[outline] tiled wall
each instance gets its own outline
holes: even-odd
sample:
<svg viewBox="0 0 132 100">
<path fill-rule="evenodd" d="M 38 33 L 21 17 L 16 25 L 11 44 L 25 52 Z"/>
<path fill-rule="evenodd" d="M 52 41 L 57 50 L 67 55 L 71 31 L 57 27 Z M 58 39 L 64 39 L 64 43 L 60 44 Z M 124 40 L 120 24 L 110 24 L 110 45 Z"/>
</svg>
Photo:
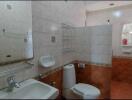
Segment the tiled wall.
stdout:
<svg viewBox="0 0 132 100">
<path fill-rule="evenodd" d="M 85 9 L 84 4 L 83 2 L 69 1 L 71 2 L 59 1 L 32 1 L 32 3 L 35 7 L 36 5 L 36 9 L 33 10 L 37 12 L 37 16 L 39 16 L 48 19 L 46 20 L 51 20 L 56 22 L 59 23 L 63 23 L 67 25 L 78 27 L 80 27 L 84 26 L 85 18 Z"/>
<path fill-rule="evenodd" d="M 75 3 L 71 2 L 71 3 L 68 2 L 66 3 L 62 1 L 63 2 L 56 1 L 58 2 L 50 2 L 38 1 L 34 1 L 32 2 L 33 18 L 33 29 L 35 40 L 34 38 L 35 52 L 35 61 L 38 61 L 38 59 L 40 56 L 49 54 L 55 57 L 56 63 L 55 67 L 54 68 L 63 64 L 65 64 L 71 61 L 75 60 L 75 53 L 73 49 L 71 52 L 64 53 L 63 47 L 64 41 L 62 40 L 65 33 L 67 34 L 71 34 L 71 43 L 70 48 L 73 48 L 71 47 L 75 45 L 72 42 L 73 42 L 74 34 L 75 33 L 73 27 L 67 29 L 67 26 L 74 26 L 79 25 L 83 26 L 84 22 L 84 16 L 82 15 L 86 14 L 83 12 L 83 7 L 80 11 L 79 8 L 80 8 L 82 4 L 80 3 Z M 50 40 L 51 36 L 55 36 L 56 38 L 56 43 L 52 43 Z M 41 69 L 40 71 L 44 72 L 49 70 L 51 69 L 43 70 Z M 73 14 L 79 16 L 75 18 L 73 15 Z M 63 26 L 65 23 L 66 27 L 64 28 Z M 74 9 L 73 11 L 71 8 L 71 7 Z M 59 8 L 63 8 L 64 9 L 59 9 Z M 82 22 L 83 24 L 79 23 Z M 77 20 L 79 21 L 74 21 Z"/>
<path fill-rule="evenodd" d="M 59 1 L 55 4 L 54 0 L 53 2 L 36 1 L 32 1 L 32 24 L 33 38 L 34 54 L 34 58 L 31 62 L 35 64 L 30 68 L 22 71 L 22 69 L 20 72 L 16 73 L 16 79 L 19 81 L 21 81 L 25 79 L 30 78 L 39 74 L 40 73 L 44 73 L 50 71 L 50 70 L 60 66 L 61 65 L 73 60 L 71 53 L 66 54 L 62 55 L 62 34 L 63 32 L 62 27 L 62 23 L 68 24 L 71 25 L 83 26 L 84 22 L 84 15 L 85 13 L 82 8 L 79 12 L 78 7 L 80 8 L 82 4 L 67 3 L 63 2 L 59 2 Z M 46 69 L 39 67 L 38 61 L 39 57 L 44 56 L 46 55 L 50 55 L 54 56 L 56 63 L 56 64 L 54 67 Z M 25 67 L 26 66 L 31 66 L 23 62 L 20 63 L 7 65 L 2 67 L 0 67 L 0 72 L 4 73 L 2 72 L 9 70 L 11 74 L 13 70 Z M 7 75 L 3 76 L 0 79 L 0 88 L 3 87 L 4 87 L 7 85 L 6 78 L 9 76 Z M 55 43 L 52 43 L 51 41 L 51 37 L 54 36 L 55 36 L 56 40 Z M 75 10 L 67 10 L 74 6 L 75 8 Z M 75 14 L 79 16 L 75 18 L 73 15 Z M 70 12 L 68 12 L 65 16 L 64 14 L 68 11 L 72 11 Z M 64 9 L 59 9 L 62 7 L 64 7 Z M 62 56 L 63 58 L 65 60 L 62 60 Z M 25 26 L 26 28 L 28 27 L 26 26 Z M 74 21 L 77 20 L 79 21 Z M 76 8 L 77 6 L 77 10 Z M 80 18 L 81 16 L 81 20 Z"/>
<path fill-rule="evenodd" d="M 18 81 L 20 81 L 24 79 L 30 78 L 39 74 L 40 73 L 44 73 L 49 71 L 52 69 L 59 67 L 72 61 L 77 59 L 82 60 L 91 61 L 95 63 L 106 63 L 110 64 L 110 50 L 105 48 L 111 48 L 110 47 L 111 45 L 106 43 L 108 43 L 109 39 L 111 39 L 111 34 L 109 34 L 111 30 L 109 29 L 112 27 L 103 26 L 94 30 L 93 29 L 89 30 L 89 27 L 85 28 L 75 28 L 77 29 L 71 28 L 70 30 L 68 29 L 69 32 L 73 34 L 75 34 L 75 42 L 74 40 L 71 42 L 75 43 L 73 44 L 74 52 L 64 54 L 62 48 L 63 43 L 62 38 L 63 32 L 65 32 L 62 27 L 62 24 L 58 21 L 60 17 L 56 17 L 55 19 L 55 21 L 53 16 L 56 16 L 55 12 L 57 11 L 50 5 L 52 9 L 49 10 L 51 11 L 45 12 L 46 8 L 49 9 L 45 3 L 41 2 L 33 1 L 32 4 L 32 21 L 33 27 L 32 25 L 33 37 L 34 55 L 34 59 L 30 62 L 34 63 L 34 66 L 29 69 L 27 69 L 16 74 L 17 77 L 16 77 Z M 56 64 L 54 67 L 46 69 L 39 66 L 38 61 L 39 58 L 45 55 L 51 55 L 55 57 Z M 10 70 L 13 68 L 21 68 L 25 66 L 29 66 L 29 65 L 22 62 L 23 63 L 13 64 L 9 65 L 5 67 L 0 67 L 1 72 L 8 70 Z M 3 87 L 6 85 L 6 79 L 7 75 L 0 80 L 0 86 Z M 51 42 L 51 36 L 55 36 L 56 40 L 56 42 L 55 43 Z M 94 42 L 98 40 L 99 39 L 98 43 L 102 43 L 101 44 L 100 46 L 97 46 L 98 44 Z M 106 55 L 102 54 L 102 48 L 104 45 L 103 52 L 105 52 L 106 50 Z M 107 38 L 108 39 L 103 41 L 104 37 L 105 38 Z M 94 48 L 91 48 L 92 44 L 94 44 L 93 47 Z M 101 52 L 97 53 L 97 51 L 98 50 Z M 95 50 L 90 50 L 90 48 L 93 49 Z M 91 35 L 93 33 L 92 38 Z M 91 31 L 94 31 L 92 33 L 91 32 Z M 99 29 L 102 28 L 102 30 Z M 105 58 L 106 56 L 107 60 Z M 52 14 L 54 15 L 49 15 Z"/>
<path fill-rule="evenodd" d="M 97 63 L 107 64 L 111 64 L 112 48 L 112 26 L 110 25 L 103 25 L 101 26 L 96 26 L 92 27 L 91 39 L 90 50 L 90 54 L 91 54 L 90 58 L 90 62 Z"/>
<path fill-rule="evenodd" d="M 75 60 L 76 58 L 76 53 L 74 47 L 75 43 L 75 39 L 76 35 L 75 36 L 74 28 L 69 26 L 64 25 L 66 26 L 64 26 L 63 24 L 62 28 L 63 26 L 62 31 L 62 47 L 63 61 L 63 65 Z"/>
<path fill-rule="evenodd" d="M 100 25 L 108 24 L 108 20 L 110 20 L 110 25 L 111 23 L 113 27 L 112 28 L 112 42 L 113 56 L 124 56 L 131 57 L 132 55 L 132 54 L 125 54 L 122 52 L 121 41 L 122 28 L 124 24 L 131 23 L 132 23 L 132 15 L 131 13 L 132 9 L 132 5 L 129 5 L 125 6 L 118 7 L 107 9 L 92 12 L 88 12 L 87 15 L 87 26 L 91 26 Z M 123 14 L 119 17 L 117 17 L 112 14 L 117 11 L 119 11 Z M 98 17 L 98 21 L 97 19 Z"/>
<path fill-rule="evenodd" d="M 61 24 L 64 23 L 72 25 L 83 26 L 84 22 L 84 17 L 85 11 L 84 13 L 83 9 L 79 11 L 78 8 L 82 7 L 80 3 L 76 4 L 72 3 L 59 2 L 59 1 L 55 3 L 56 2 L 32 1 L 32 25 L 33 37 L 34 55 L 34 59 L 30 62 L 34 63 L 34 66 L 29 69 L 27 69 L 24 71 L 19 72 L 15 75 L 17 76 L 17 80 L 21 80 L 20 81 L 26 78 L 26 79 L 31 77 L 35 76 L 40 73 L 44 73 L 59 66 L 63 64 L 61 63 L 66 63 L 69 61 L 73 60 L 72 57 L 71 53 L 66 54 L 62 55 L 62 31 L 63 32 Z M 50 55 L 54 56 L 56 63 L 57 64 L 53 67 L 48 69 L 46 69 L 39 67 L 38 62 L 39 56 Z M 2 72 L 16 68 L 22 68 L 29 65 L 22 62 L 23 63 L 11 64 L 7 66 L 1 67 L 0 66 L 0 71 Z M 6 79 L 7 75 L 4 76 L 6 77 L 1 77 L 0 82 L 0 88 L 3 87 L 5 87 Z M 51 40 L 51 36 L 55 36 L 56 40 L 55 43 L 52 43 Z M 75 8 L 75 10 L 67 10 L 74 6 Z M 79 16 L 75 18 L 73 15 L 75 14 Z M 68 12 L 65 16 L 64 14 L 68 11 L 72 11 L 70 12 Z M 62 7 L 64 7 L 64 9 L 59 9 Z M 62 60 L 62 56 L 63 56 L 64 60 Z M 25 26 L 26 28 L 28 27 L 26 26 Z M 71 58 L 71 60 L 68 59 Z M 24 15 L 23 12 L 22 14 Z M 77 20 L 79 21 L 74 21 Z M 76 8 L 77 6 L 77 10 Z M 81 16 L 81 20 L 80 18 Z"/>
<path fill-rule="evenodd" d="M 33 31 L 34 43 L 33 41 L 34 45 L 35 59 L 36 66 L 39 66 L 38 61 L 41 56 L 47 56 L 49 55 L 54 57 L 56 62 L 56 65 L 53 67 L 57 67 L 61 65 L 62 65 L 62 41 L 61 43 L 62 39 L 62 35 L 61 31 L 60 26 L 59 24 L 51 21 L 48 21 L 45 19 L 37 17 L 34 14 L 33 17 Z M 48 28 L 51 28 L 52 26 L 53 24 L 56 28 L 57 26 L 57 30 L 53 31 Z M 55 36 L 55 43 L 52 43 L 51 38 L 53 36 Z M 42 71 L 42 72 L 46 70 L 44 69 L 45 70 L 40 70 L 38 71 Z M 42 27 L 41 28 L 41 29 L 38 28 Z M 35 7 L 33 10 L 34 11 Z M 32 12 L 35 13 L 36 13 L 36 12 Z M 48 27 L 45 27 L 46 26 Z"/>
<path fill-rule="evenodd" d="M 76 58 L 78 58 L 74 60 L 88 61 L 94 63 L 107 64 L 111 64 L 112 48 L 112 26 L 110 25 L 99 25 L 97 26 L 88 27 L 76 28 L 74 29 L 75 35 L 75 42 L 74 47 L 75 45 Z"/>
<path fill-rule="evenodd" d="M 113 57 L 112 64 L 112 79 L 118 81 L 123 82 L 132 83 L 132 76 L 131 78 L 132 74 L 132 58 L 122 57 Z"/>
<path fill-rule="evenodd" d="M 60 22 L 60 20 L 62 20 L 63 19 L 59 17 L 63 15 L 63 12 L 59 11 L 61 9 L 58 9 L 59 6 L 61 6 L 59 2 L 54 4 L 53 2 L 41 2 L 33 1 L 32 4 L 33 25 L 33 31 L 34 43 L 35 61 L 36 66 L 38 66 L 38 69 L 39 73 L 44 73 L 52 69 L 59 67 L 72 61 L 75 59 L 75 53 L 72 49 L 73 43 L 72 43 L 74 36 L 73 27 L 70 27 L 72 26 Z M 54 57 L 55 59 L 56 64 L 53 67 L 49 68 L 46 69 L 41 67 L 38 63 L 38 59 L 42 56 L 48 56 L 46 55 L 50 55 Z M 69 40 L 67 45 L 64 45 L 64 43 L 66 39 L 64 41 L 64 35 L 67 35 Z M 68 46 L 69 50 L 70 48 L 71 50 L 72 51 L 66 52 L 65 53 L 64 46 Z M 54 36 L 55 36 L 55 40 L 56 39 L 54 43 L 51 41 L 51 37 Z M 57 13 L 60 12 L 59 16 L 58 17 Z M 62 21 L 68 20 L 67 18 L 64 20 Z M 66 7 L 64 10 L 65 11 Z M 47 10 L 48 12 L 45 11 Z M 67 4 L 66 6 L 68 6 Z M 69 6 L 71 6 L 70 4 Z M 54 14 L 54 18 L 53 16 Z M 57 6 L 58 4 L 58 7 Z"/>
<path fill-rule="evenodd" d="M 70 38 L 66 40 L 68 41 L 64 40 L 66 39 L 62 40 L 62 45 L 65 46 L 64 44 L 68 42 L 69 45 L 67 46 L 71 49 L 67 52 L 64 52 L 65 47 L 64 49 L 63 47 L 63 60 L 63 64 L 65 64 L 75 60 L 86 61 L 93 63 L 106 64 L 111 64 L 112 50 L 112 26 L 110 25 L 97 25 L 99 26 L 85 27 L 73 28 L 63 29 L 62 35 L 66 34 L 65 35 L 71 34 L 68 37 Z M 66 37 L 61 36 L 64 38 Z"/>
<path fill-rule="evenodd" d="M 76 53 L 76 59 L 75 60 L 91 61 L 90 60 L 90 42 L 91 38 L 90 40 L 91 36 L 92 32 L 91 34 L 91 28 L 89 27 L 78 27 L 80 28 L 75 28 L 74 31 L 75 36 L 74 45 L 74 49 Z"/>
</svg>

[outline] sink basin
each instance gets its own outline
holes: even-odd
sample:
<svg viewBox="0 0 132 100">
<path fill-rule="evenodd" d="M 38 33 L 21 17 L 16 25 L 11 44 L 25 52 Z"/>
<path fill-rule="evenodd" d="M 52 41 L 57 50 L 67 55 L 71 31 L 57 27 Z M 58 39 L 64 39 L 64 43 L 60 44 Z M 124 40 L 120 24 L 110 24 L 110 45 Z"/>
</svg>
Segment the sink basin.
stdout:
<svg viewBox="0 0 132 100">
<path fill-rule="evenodd" d="M 11 92 L 6 92 L 6 90 L 1 90 L 0 93 L 0 99 L 54 99 L 58 96 L 59 92 L 58 89 L 55 88 L 51 86 L 46 84 L 33 79 L 28 79 L 30 80 L 27 80 L 21 83 L 20 86 L 21 84 L 20 88 L 13 88 L 15 89 Z"/>
</svg>

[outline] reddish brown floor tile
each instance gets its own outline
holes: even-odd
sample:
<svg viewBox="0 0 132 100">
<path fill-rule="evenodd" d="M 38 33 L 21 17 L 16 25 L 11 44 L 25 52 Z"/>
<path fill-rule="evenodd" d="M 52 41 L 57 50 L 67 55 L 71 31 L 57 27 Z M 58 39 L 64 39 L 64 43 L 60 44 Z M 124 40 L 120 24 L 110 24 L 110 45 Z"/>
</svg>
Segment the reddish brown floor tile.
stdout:
<svg viewBox="0 0 132 100">
<path fill-rule="evenodd" d="M 118 81 L 112 81 L 111 84 L 111 99 L 132 99 L 132 84 Z"/>
</svg>

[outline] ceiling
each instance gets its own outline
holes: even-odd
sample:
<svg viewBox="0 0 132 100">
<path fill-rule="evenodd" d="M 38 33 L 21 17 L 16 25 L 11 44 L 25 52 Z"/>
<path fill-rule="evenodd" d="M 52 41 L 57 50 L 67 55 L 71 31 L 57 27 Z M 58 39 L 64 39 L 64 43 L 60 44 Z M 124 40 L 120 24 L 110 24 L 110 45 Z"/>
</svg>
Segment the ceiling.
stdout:
<svg viewBox="0 0 132 100">
<path fill-rule="evenodd" d="M 104 9 L 116 7 L 120 6 L 124 6 L 127 5 L 132 4 L 132 1 L 84 1 L 84 5 L 86 6 L 87 11 L 92 12 L 90 11 L 95 11 Z M 110 6 L 111 3 L 115 4 L 112 6 Z"/>
</svg>

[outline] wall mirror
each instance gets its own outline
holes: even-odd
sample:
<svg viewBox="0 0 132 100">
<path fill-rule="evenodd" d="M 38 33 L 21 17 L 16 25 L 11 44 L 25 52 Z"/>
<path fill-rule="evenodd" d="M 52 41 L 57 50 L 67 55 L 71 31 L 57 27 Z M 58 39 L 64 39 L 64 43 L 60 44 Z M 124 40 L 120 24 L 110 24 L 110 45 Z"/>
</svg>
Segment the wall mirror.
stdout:
<svg viewBox="0 0 132 100">
<path fill-rule="evenodd" d="M 128 24 L 124 24 L 123 27 L 121 38 L 121 45 L 124 46 L 130 46 L 131 48 L 132 44 L 132 23 Z"/>
<path fill-rule="evenodd" d="M 33 52 L 32 35 L 32 14 L 31 5 L 31 1 L 0 1 L 0 65 L 3 65 L 7 64 L 21 61 L 31 59 L 33 58 Z"/>
</svg>

